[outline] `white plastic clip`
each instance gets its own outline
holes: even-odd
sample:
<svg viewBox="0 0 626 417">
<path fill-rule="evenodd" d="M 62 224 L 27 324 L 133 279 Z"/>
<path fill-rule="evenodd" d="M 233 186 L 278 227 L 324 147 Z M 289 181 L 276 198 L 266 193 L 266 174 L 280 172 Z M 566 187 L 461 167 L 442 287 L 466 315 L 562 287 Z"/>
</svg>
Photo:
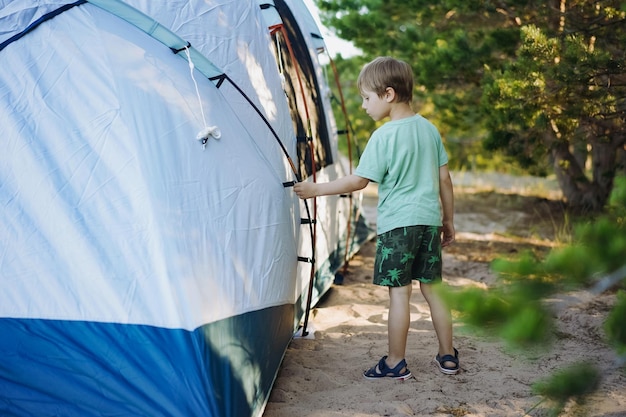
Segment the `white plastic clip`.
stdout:
<svg viewBox="0 0 626 417">
<path fill-rule="evenodd" d="M 216 139 L 220 139 L 221 135 L 221 133 L 220 129 L 216 126 L 207 126 L 202 130 L 198 133 L 196 139 L 200 141 L 204 148 L 205 146 L 206 148 L 206 143 L 207 143 L 210 137 L 212 137 Z"/>
</svg>

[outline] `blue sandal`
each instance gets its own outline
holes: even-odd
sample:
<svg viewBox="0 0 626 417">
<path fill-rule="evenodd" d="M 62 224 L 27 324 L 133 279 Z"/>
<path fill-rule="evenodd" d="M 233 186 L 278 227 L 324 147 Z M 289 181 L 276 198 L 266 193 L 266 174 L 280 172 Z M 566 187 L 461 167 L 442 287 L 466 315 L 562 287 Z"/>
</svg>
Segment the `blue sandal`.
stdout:
<svg viewBox="0 0 626 417">
<path fill-rule="evenodd" d="M 399 380 L 403 381 L 412 377 L 412 375 L 407 366 L 405 359 L 402 359 L 393 369 L 388 367 L 386 362 L 387 356 L 383 356 L 378 363 L 378 364 L 363 373 L 363 376 L 367 379 L 378 379 L 387 377 L 392 379 Z"/>
<path fill-rule="evenodd" d="M 454 375 L 458 373 L 460 368 L 459 365 L 458 352 L 456 348 L 454 348 L 454 356 L 450 355 L 450 354 L 442 356 L 438 354 L 435 356 L 434 360 L 438 367 L 441 372 L 447 375 Z M 445 363 L 450 362 L 454 363 L 454 366 L 446 366 Z"/>
</svg>

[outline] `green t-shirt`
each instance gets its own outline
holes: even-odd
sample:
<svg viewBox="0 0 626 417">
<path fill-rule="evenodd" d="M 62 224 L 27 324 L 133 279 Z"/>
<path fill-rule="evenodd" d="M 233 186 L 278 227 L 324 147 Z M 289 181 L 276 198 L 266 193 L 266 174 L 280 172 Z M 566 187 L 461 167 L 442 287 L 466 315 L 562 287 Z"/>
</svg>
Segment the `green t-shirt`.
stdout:
<svg viewBox="0 0 626 417">
<path fill-rule="evenodd" d="M 418 225 L 442 226 L 439 193 L 439 167 L 448 164 L 448 157 L 437 129 L 433 124 L 420 115 L 387 122 L 373 133 L 361 157 L 354 174 L 378 183 L 378 196 L 377 233 L 380 234 L 399 227 Z"/>
</svg>

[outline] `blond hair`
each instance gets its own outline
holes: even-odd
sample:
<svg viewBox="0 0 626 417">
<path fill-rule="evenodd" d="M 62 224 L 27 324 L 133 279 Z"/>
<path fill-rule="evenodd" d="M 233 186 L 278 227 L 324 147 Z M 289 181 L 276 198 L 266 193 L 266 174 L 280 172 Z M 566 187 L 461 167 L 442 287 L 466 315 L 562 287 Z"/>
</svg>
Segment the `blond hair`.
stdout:
<svg viewBox="0 0 626 417">
<path fill-rule="evenodd" d="M 398 103 L 409 103 L 412 101 L 414 84 L 412 68 L 405 62 L 388 56 L 385 56 L 374 59 L 363 67 L 357 79 L 357 86 L 361 92 L 364 90 L 372 91 L 381 98 L 389 87 L 393 88 L 396 94 Z"/>
</svg>

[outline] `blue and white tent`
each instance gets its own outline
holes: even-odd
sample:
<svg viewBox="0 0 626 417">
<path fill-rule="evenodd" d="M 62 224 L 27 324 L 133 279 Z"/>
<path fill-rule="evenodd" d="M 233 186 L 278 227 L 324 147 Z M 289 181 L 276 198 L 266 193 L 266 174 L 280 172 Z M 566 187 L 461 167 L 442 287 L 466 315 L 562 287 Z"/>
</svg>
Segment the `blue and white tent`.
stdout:
<svg viewBox="0 0 626 417">
<path fill-rule="evenodd" d="M 298 0 L 253 1 L 233 0 L 102 0 L 67 2 L 56 0 L 0 0 L 0 301 L 0 416 L 185 416 L 247 417 L 261 415 L 287 346 L 298 328 L 306 324 L 308 310 L 329 288 L 338 269 L 371 233 L 359 214 L 357 198 L 328 197 L 303 202 L 297 199 L 290 186 L 296 181 L 329 180 L 345 174 L 337 153 L 337 130 L 330 106 L 329 91 L 317 55 L 325 47 L 308 9 Z"/>
</svg>

